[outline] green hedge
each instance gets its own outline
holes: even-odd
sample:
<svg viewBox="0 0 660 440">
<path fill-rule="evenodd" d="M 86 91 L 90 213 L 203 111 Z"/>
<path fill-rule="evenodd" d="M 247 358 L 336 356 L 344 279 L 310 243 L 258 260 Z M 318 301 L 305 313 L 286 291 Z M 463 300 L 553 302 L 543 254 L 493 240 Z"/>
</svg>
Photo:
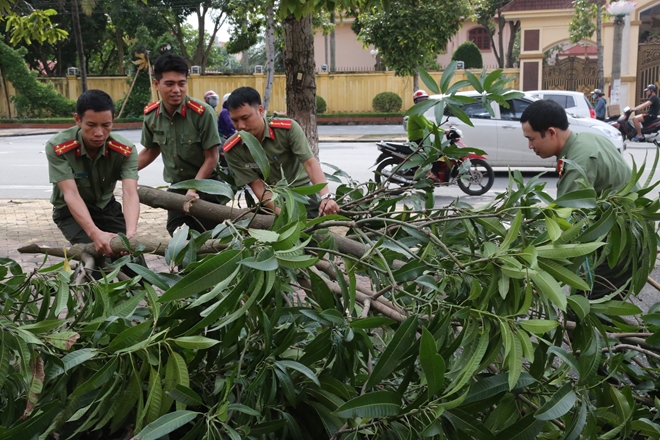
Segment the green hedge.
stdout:
<svg viewBox="0 0 660 440">
<path fill-rule="evenodd" d="M 317 95 L 316 98 L 317 114 L 322 114 L 326 112 L 327 110 L 327 104 L 323 97 Z"/>
<path fill-rule="evenodd" d="M 458 46 L 458 47 L 451 57 L 452 61 L 463 61 L 465 69 L 479 68 L 483 68 L 483 61 L 482 57 L 481 52 L 474 42 L 470 41 L 467 41 Z"/>
<path fill-rule="evenodd" d="M 372 102 L 372 106 L 375 111 L 388 113 L 391 112 L 399 112 L 402 106 L 402 100 L 400 96 L 395 93 L 391 92 L 381 92 L 374 97 Z"/>
</svg>

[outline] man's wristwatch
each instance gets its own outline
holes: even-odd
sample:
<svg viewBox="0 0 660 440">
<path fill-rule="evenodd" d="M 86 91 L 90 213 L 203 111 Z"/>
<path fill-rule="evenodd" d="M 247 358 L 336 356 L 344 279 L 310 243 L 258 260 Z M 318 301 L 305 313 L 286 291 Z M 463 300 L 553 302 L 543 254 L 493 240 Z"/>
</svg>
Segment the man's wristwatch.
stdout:
<svg viewBox="0 0 660 440">
<path fill-rule="evenodd" d="M 334 199 L 334 194 L 329 192 L 330 193 L 325 194 L 320 197 L 322 199 L 320 200 L 330 199 Z"/>
</svg>

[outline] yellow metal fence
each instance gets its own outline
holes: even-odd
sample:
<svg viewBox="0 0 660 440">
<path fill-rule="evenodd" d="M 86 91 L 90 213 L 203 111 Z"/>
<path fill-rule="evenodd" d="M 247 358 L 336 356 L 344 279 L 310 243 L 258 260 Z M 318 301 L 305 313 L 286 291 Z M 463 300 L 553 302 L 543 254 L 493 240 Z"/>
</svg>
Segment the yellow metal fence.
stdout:
<svg viewBox="0 0 660 440">
<path fill-rule="evenodd" d="M 388 91 L 398 94 L 403 100 L 403 110 L 412 106 L 413 81 L 412 77 L 398 77 L 392 72 L 373 72 L 351 73 L 318 73 L 316 77 L 317 94 L 325 99 L 328 113 L 373 112 L 372 100 L 379 93 Z M 220 97 L 240 86 L 251 86 L 263 94 L 267 77 L 263 74 L 251 75 L 190 75 L 188 83 L 188 95 L 203 100 L 204 93 L 209 90 L 214 90 Z M 123 98 L 128 91 L 130 86 L 127 77 L 88 77 L 88 85 L 89 89 L 100 89 L 105 91 L 115 100 Z M 39 78 L 45 82 L 51 82 L 56 90 L 70 99 L 76 99 L 81 91 L 80 79 L 72 75 L 62 78 Z M 285 111 L 285 76 L 275 75 L 269 111 Z M 13 96 L 17 93 L 9 82 L 6 92 L 3 88 L 0 100 L 0 117 L 9 117 L 6 95 Z M 515 89 L 519 89 L 518 69 L 506 69 L 504 73 L 508 76 L 516 76 L 509 86 Z M 452 82 L 465 79 L 465 71 L 457 71 Z M 440 79 L 442 72 L 431 72 L 436 82 Z M 16 108 L 11 107 L 11 116 L 16 117 Z M 424 87 L 420 80 L 420 87 Z M 479 75 L 478 71 L 472 72 Z"/>
</svg>

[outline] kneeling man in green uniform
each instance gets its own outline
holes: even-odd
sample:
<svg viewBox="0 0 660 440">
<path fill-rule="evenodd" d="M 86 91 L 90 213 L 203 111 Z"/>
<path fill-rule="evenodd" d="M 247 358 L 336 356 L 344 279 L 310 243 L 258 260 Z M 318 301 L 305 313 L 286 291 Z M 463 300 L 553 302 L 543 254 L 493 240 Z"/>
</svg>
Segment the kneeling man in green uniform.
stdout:
<svg viewBox="0 0 660 440">
<path fill-rule="evenodd" d="M 267 120 L 259 93 L 251 87 L 240 87 L 232 92 L 226 102 L 230 117 L 237 131 L 244 131 L 251 134 L 260 142 L 270 162 L 270 174 L 266 183 L 248 148 L 242 141 L 238 132 L 222 146 L 228 164 L 235 177 L 236 186 L 249 185 L 256 197 L 269 208 L 274 209 L 266 184 L 273 185 L 284 178 L 294 187 L 298 187 L 311 184 L 327 183 L 323 172 L 312 152 L 304 132 L 296 121 L 289 119 L 277 119 Z M 311 196 L 307 209 L 308 217 L 335 214 L 340 210 L 327 186 L 321 190 L 319 195 Z"/>
<path fill-rule="evenodd" d="M 573 133 L 570 129 L 565 109 L 552 100 L 540 100 L 533 103 L 525 109 L 520 119 L 524 136 L 529 140 L 529 148 L 542 158 L 557 157 L 559 178 L 557 185 L 557 197 L 583 188 L 578 181 L 582 176 L 578 169 L 563 161 L 569 160 L 579 165 L 585 173 L 588 181 L 599 196 L 606 190 L 620 190 L 631 180 L 631 170 L 617 149 L 606 137 L 591 133 Z M 632 265 L 624 270 L 625 262 L 612 269 L 605 262 L 595 269 L 596 278 L 589 297 L 593 299 L 602 297 L 619 289 L 630 279 Z"/>
<path fill-rule="evenodd" d="M 136 236 L 140 207 L 137 191 L 138 165 L 137 152 L 132 143 L 112 131 L 115 108 L 110 96 L 101 90 L 88 90 L 78 98 L 75 116 L 76 126 L 65 130 L 50 139 L 46 145 L 50 181 L 53 185 L 52 203 L 54 207 L 53 219 L 70 244 L 93 243 L 98 253 L 108 256 L 114 255 L 109 242 L 120 232 L 130 238 Z M 123 211 L 113 194 L 118 179 L 122 181 Z"/>
</svg>

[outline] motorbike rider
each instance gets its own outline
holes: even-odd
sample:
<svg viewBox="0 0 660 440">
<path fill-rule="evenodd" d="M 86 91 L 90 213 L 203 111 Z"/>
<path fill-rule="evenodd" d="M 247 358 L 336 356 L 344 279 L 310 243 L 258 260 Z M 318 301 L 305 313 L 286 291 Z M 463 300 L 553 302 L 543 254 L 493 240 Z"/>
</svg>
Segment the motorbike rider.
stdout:
<svg viewBox="0 0 660 440">
<path fill-rule="evenodd" d="M 219 96 L 218 94 L 212 90 L 210 90 L 205 93 L 204 98 L 205 102 L 210 105 L 215 109 L 217 106 L 219 100 Z"/>
<path fill-rule="evenodd" d="M 645 141 L 645 137 L 641 134 L 642 127 L 642 123 L 647 124 L 654 121 L 657 117 L 660 110 L 660 101 L 657 95 L 658 89 L 655 84 L 649 84 L 644 90 L 646 95 L 647 101 L 630 110 L 636 112 L 648 108 L 647 113 L 643 114 L 637 114 L 633 119 L 633 121 L 637 134 L 632 140 L 634 142 L 641 142 Z"/>
<path fill-rule="evenodd" d="M 422 114 L 410 115 L 407 122 L 407 133 L 409 141 L 419 145 L 423 141 L 425 129 L 432 129 L 432 123 Z M 427 92 L 421 89 L 414 92 L 413 99 L 414 105 L 429 99 Z"/>
<path fill-rule="evenodd" d="M 606 114 L 606 101 L 604 97 L 604 94 L 601 89 L 595 89 L 592 93 L 592 98 L 596 100 L 596 104 L 594 109 L 596 117 L 599 120 L 604 121 Z"/>
</svg>

